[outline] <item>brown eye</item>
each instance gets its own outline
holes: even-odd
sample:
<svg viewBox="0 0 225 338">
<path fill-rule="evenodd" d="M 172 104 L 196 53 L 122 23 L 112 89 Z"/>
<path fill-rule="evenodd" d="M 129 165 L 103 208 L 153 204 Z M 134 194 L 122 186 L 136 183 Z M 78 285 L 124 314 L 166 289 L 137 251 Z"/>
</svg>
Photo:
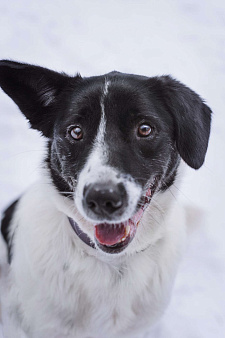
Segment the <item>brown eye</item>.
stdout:
<svg viewBox="0 0 225 338">
<path fill-rule="evenodd" d="M 78 126 L 73 127 L 70 131 L 70 135 L 71 135 L 73 139 L 78 140 L 82 139 L 83 138 L 83 134 L 82 129 Z"/>
<path fill-rule="evenodd" d="M 139 126 L 138 131 L 138 136 L 141 137 L 146 137 L 150 135 L 152 131 L 152 127 L 150 125 L 146 124 L 143 124 Z"/>
</svg>

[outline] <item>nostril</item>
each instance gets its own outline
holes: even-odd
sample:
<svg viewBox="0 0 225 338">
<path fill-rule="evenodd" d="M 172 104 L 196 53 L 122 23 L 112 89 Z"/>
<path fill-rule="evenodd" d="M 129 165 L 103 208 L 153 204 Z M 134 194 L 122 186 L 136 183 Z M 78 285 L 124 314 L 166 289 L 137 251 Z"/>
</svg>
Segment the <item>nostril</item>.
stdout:
<svg viewBox="0 0 225 338">
<path fill-rule="evenodd" d="M 111 200 L 113 201 L 105 201 L 105 203 L 103 203 L 104 206 L 108 208 L 113 208 L 117 209 L 121 207 L 122 205 L 122 200 L 115 201 Z"/>
<path fill-rule="evenodd" d="M 108 208 L 110 208 L 112 205 L 112 203 L 110 202 L 105 202 L 105 206 Z"/>
<path fill-rule="evenodd" d="M 99 207 L 103 210 L 102 211 L 108 214 L 112 214 L 121 208 L 122 204 L 122 201 L 118 201 L 116 202 L 112 200 L 107 200 L 109 201 L 104 201 L 101 203 L 101 207 Z"/>
<path fill-rule="evenodd" d="M 97 205 L 96 202 L 92 201 L 88 201 L 87 204 L 90 209 L 95 209 Z"/>
</svg>

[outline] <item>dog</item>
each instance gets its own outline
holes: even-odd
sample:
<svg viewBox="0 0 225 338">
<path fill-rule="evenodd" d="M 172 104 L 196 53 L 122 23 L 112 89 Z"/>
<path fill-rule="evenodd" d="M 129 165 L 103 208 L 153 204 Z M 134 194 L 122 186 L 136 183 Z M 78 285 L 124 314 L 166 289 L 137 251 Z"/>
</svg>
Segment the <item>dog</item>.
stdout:
<svg viewBox="0 0 225 338">
<path fill-rule="evenodd" d="M 9 95 L 29 121 L 31 127 L 39 131 L 46 139 L 46 154 L 41 170 L 41 180 L 32 186 L 4 212 L 1 229 L 1 302 L 2 320 L 5 337 L 56 338 L 141 338 L 161 316 L 169 302 L 178 264 L 186 243 L 186 221 L 184 209 L 175 201 L 183 167 L 187 165 L 194 169 L 199 169 L 204 161 L 209 139 L 211 119 L 211 110 L 196 93 L 170 76 L 149 77 L 122 73 L 115 71 L 101 76 L 83 77 L 79 74 L 70 76 L 37 66 L 4 60 L 0 64 L 0 86 L 5 93 Z"/>
</svg>

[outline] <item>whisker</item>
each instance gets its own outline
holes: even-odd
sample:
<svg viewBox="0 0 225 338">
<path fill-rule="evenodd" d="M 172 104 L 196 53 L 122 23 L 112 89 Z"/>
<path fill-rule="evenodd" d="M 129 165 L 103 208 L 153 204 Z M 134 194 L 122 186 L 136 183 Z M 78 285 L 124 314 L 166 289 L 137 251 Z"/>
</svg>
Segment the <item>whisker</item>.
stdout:
<svg viewBox="0 0 225 338">
<path fill-rule="evenodd" d="M 192 202 L 190 198 L 188 196 L 183 193 L 183 191 L 178 188 L 174 183 L 173 186 L 173 187 L 179 191 L 185 198 L 186 199 L 190 202 Z M 170 187 L 169 189 L 170 193 L 171 193 L 176 201 L 178 200 L 172 193 Z"/>
</svg>

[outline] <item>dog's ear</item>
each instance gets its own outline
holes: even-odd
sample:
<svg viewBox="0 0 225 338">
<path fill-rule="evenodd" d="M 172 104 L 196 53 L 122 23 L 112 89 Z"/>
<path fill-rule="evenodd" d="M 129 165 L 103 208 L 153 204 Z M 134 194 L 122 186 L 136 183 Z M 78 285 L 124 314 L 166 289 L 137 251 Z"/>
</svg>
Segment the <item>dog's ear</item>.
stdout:
<svg viewBox="0 0 225 338">
<path fill-rule="evenodd" d="M 175 130 L 175 140 L 178 151 L 183 160 L 191 167 L 198 170 L 202 165 L 204 161 L 206 152 L 207 151 L 211 122 L 211 110 L 196 93 L 181 83 L 168 76 L 162 76 L 157 78 L 157 85 L 160 81 L 160 97 L 162 94 L 165 103 L 173 118 Z"/>
<path fill-rule="evenodd" d="M 76 79 L 63 74 L 58 73 L 45 68 L 11 61 L 4 60 L 0 62 L 0 86 L 14 101 L 29 121 L 32 128 L 40 130 L 45 137 L 52 137 L 53 124 L 55 117 L 55 113 L 58 102 L 58 98 L 63 89 L 67 87 L 72 80 Z"/>
</svg>

